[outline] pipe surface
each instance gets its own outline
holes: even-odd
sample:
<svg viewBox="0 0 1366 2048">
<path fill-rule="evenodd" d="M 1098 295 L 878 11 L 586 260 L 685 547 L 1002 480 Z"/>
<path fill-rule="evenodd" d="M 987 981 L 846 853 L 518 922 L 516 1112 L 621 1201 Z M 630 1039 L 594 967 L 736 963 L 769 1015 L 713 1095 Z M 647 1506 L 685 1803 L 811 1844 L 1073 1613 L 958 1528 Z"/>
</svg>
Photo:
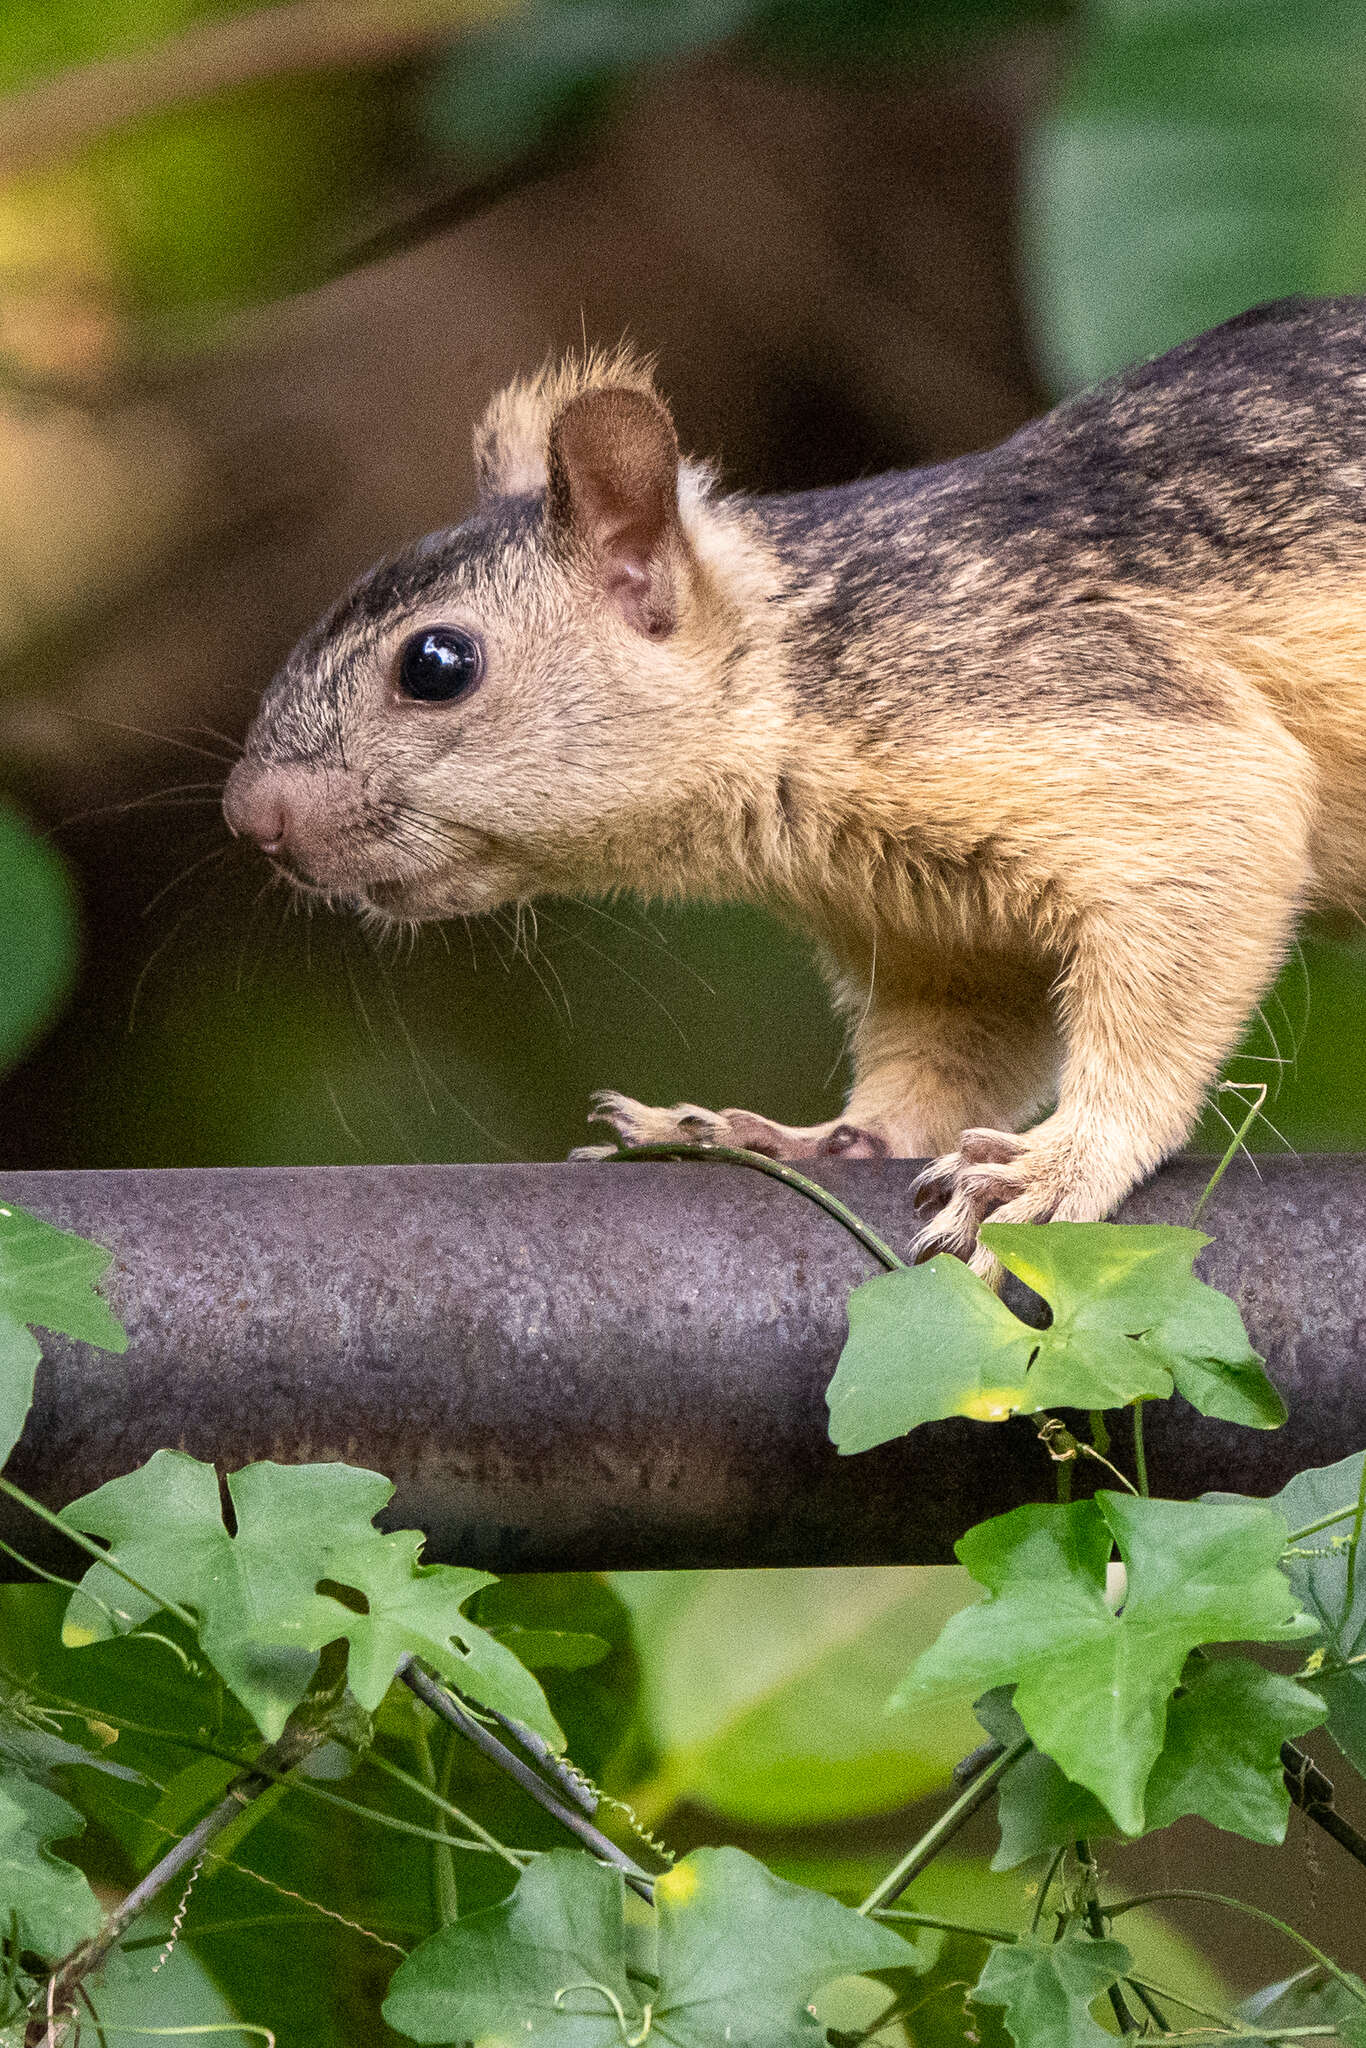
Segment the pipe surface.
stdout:
<svg viewBox="0 0 1366 2048">
<path fill-rule="evenodd" d="M 2 1197 L 114 1251 L 105 1291 L 132 1336 L 122 1358 L 44 1334 L 34 1409 L 8 1472 L 49 1505 L 62 1505 L 170 1444 L 229 1469 L 252 1460 L 346 1460 L 382 1471 L 397 1483 L 389 1524 L 427 1530 L 427 1557 L 505 1570 L 946 1562 L 956 1537 L 985 1515 L 1052 1492 L 1030 1424 L 936 1423 L 877 1451 L 842 1460 L 827 1441 L 824 1391 L 843 1343 L 847 1291 L 876 1268 L 850 1235 L 806 1199 L 756 1172 L 722 1163 L 539 1165 L 0 1173 Z M 1201 1222 L 1217 1240 L 1202 1261 L 1203 1276 L 1235 1298 L 1292 1411 L 1282 1431 L 1256 1432 L 1205 1421 L 1176 1398 L 1145 1410 L 1154 1491 L 1188 1496 L 1208 1487 L 1268 1493 L 1305 1465 L 1328 1463 L 1366 1443 L 1366 1157 L 1236 1161 Z M 822 1180 L 899 1248 L 915 1235 L 910 1161 L 822 1163 Z M 1178 1159 L 1124 1207 L 1124 1220 L 1187 1222 L 1211 1162 Z M 32 1556 L 53 1558 L 34 1520 L 6 1501 L 0 1529 Z"/>
</svg>

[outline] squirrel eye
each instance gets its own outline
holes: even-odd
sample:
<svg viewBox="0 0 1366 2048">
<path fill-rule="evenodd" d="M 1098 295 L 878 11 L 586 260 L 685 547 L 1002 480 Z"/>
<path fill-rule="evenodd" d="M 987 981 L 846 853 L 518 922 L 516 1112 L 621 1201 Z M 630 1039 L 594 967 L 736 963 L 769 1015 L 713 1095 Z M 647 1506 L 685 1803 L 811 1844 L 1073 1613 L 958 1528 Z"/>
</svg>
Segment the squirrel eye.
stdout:
<svg viewBox="0 0 1366 2048">
<path fill-rule="evenodd" d="M 402 648 L 398 663 L 398 679 L 401 695 L 422 702 L 447 702 L 465 693 L 479 680 L 483 667 L 483 650 L 477 637 L 458 627 L 432 627 L 411 637 Z"/>
</svg>

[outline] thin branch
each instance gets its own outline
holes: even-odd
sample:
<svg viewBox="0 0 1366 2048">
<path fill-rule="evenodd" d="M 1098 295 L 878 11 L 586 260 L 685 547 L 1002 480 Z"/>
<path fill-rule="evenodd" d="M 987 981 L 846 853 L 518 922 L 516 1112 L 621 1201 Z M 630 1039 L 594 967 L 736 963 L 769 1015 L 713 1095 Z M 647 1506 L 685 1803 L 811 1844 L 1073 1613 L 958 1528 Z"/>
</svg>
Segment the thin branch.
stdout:
<svg viewBox="0 0 1366 2048">
<path fill-rule="evenodd" d="M 648 1901 L 653 1896 L 653 1881 L 648 1873 L 577 1810 L 564 1802 L 544 1780 L 476 1719 L 419 1664 L 407 1656 L 401 1662 L 396 1674 L 422 1701 L 474 1745 L 600 1859 L 620 1869 L 631 1888 Z"/>
<path fill-rule="evenodd" d="M 1000 1779 L 1033 1745 L 1026 1735 L 1006 1749 L 976 1774 L 972 1782 L 860 1904 L 857 1910 L 864 1915 L 876 1913 L 893 1902 L 978 1809 L 992 1796 Z"/>
<path fill-rule="evenodd" d="M 167 41 L 119 56 L 104 57 L 41 79 L 0 99 L 0 181 L 33 169 L 147 116 L 262 82 L 408 63 L 510 11 L 495 0 L 288 0 L 288 4 L 198 22 Z"/>
<path fill-rule="evenodd" d="M 1360 1863 L 1366 1866 L 1366 1839 L 1335 1807 L 1335 1790 L 1333 1784 L 1305 1753 L 1295 1745 L 1285 1741 L 1280 1752 L 1285 1786 L 1293 1802 L 1317 1825 Z"/>
<path fill-rule="evenodd" d="M 203 1856 L 211 1842 L 242 1814 L 244 1810 L 328 1739 L 329 1722 L 324 1708 L 333 1701 L 331 1693 L 310 1695 L 291 1719 L 280 1738 L 263 1752 L 258 1765 L 244 1772 L 196 1827 L 178 1841 L 109 1914 L 97 1935 L 77 1948 L 57 1966 L 44 1990 L 43 2011 L 29 2019 L 24 2048 L 61 2048 L 72 2028 L 75 2001 L 86 1979 L 102 1966 L 130 1924 L 170 1885 Z"/>
</svg>

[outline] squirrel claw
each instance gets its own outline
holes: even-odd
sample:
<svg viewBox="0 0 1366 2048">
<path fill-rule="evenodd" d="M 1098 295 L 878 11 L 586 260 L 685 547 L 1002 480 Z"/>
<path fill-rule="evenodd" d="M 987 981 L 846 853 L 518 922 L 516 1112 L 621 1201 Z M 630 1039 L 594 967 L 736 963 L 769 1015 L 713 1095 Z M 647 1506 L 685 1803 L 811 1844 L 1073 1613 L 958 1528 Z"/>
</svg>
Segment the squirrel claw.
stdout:
<svg viewBox="0 0 1366 2048">
<path fill-rule="evenodd" d="M 607 1124 L 617 1135 L 618 1147 L 581 1147 L 572 1157 L 611 1157 L 617 1150 L 652 1144 L 717 1146 L 751 1151 L 775 1160 L 808 1160 L 820 1158 L 878 1159 L 890 1156 L 889 1142 L 877 1131 L 843 1121 L 804 1129 L 789 1127 L 743 1109 L 708 1110 L 686 1102 L 666 1109 L 648 1107 L 615 1091 L 602 1090 L 591 1097 L 589 1122 Z"/>
<path fill-rule="evenodd" d="M 912 1247 L 912 1263 L 921 1263 L 943 1252 L 967 1262 L 994 1286 L 999 1280 L 999 1265 L 992 1255 L 977 1244 L 979 1227 L 996 1211 L 1025 1194 L 1027 1176 L 1018 1163 L 1028 1148 L 1024 1140 L 1009 1133 L 974 1128 L 961 1134 L 958 1150 L 930 1163 L 914 1182 L 915 1207 L 919 1208 L 934 1200 L 942 1205 L 938 1215 L 921 1230 Z"/>
</svg>

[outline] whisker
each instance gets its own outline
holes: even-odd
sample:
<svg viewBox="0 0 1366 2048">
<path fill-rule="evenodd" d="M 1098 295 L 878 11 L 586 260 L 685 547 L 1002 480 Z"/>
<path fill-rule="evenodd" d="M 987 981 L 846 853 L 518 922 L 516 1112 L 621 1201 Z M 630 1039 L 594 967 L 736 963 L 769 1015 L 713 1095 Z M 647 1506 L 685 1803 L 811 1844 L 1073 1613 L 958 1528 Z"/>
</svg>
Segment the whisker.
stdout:
<svg viewBox="0 0 1366 2048">
<path fill-rule="evenodd" d="M 145 807 L 158 806 L 168 809 L 192 809 L 211 804 L 217 807 L 221 801 L 222 783 L 201 782 L 174 785 L 136 797 L 90 808 L 64 818 L 50 827 L 42 837 L 49 839 L 73 826 L 99 818 L 129 813 Z M 213 794 L 195 795 L 201 791 Z"/>
<path fill-rule="evenodd" d="M 56 714 L 76 722 L 118 731 L 197 754 L 207 759 L 233 766 L 239 757 L 240 749 L 224 754 L 178 738 L 170 734 L 158 732 L 128 723 L 79 712 L 60 706 L 49 706 Z"/>
<path fill-rule="evenodd" d="M 243 933 L 242 942 L 239 949 L 235 982 L 235 994 L 239 996 L 243 993 L 243 980 L 248 945 L 253 936 L 261 904 L 268 894 L 280 884 L 282 877 L 273 869 L 252 901 Z M 256 971 L 254 967 L 253 980 Z"/>
<path fill-rule="evenodd" d="M 577 908 L 626 933 L 665 955 L 672 963 L 693 980 L 709 995 L 715 996 L 718 990 L 669 944 L 662 933 L 646 918 L 641 926 L 615 916 L 587 898 L 571 897 L 567 899 Z M 562 930 L 572 929 L 561 922 L 557 927 Z M 553 923 L 558 922 L 547 913 L 548 920 Z"/>
<path fill-rule="evenodd" d="M 334 1083 L 329 1076 L 325 1082 L 326 1092 L 337 1119 L 346 1137 L 357 1154 L 363 1153 L 364 1148 L 341 1108 Z"/>
<path fill-rule="evenodd" d="M 171 880 L 164 884 L 143 907 L 141 914 L 144 918 L 170 893 L 190 876 L 211 862 L 225 858 L 233 849 L 230 845 L 216 845 L 208 851 L 182 868 Z"/>
<path fill-rule="evenodd" d="M 181 912 L 164 937 L 153 949 L 144 963 L 137 977 L 130 998 L 127 1031 L 130 1036 L 134 1031 L 138 1006 L 144 986 L 154 965 L 172 943 L 197 907 L 196 902 L 192 901 Z"/>
<path fill-rule="evenodd" d="M 624 980 L 635 988 L 661 1013 L 687 1049 L 691 1050 L 690 1040 L 666 1003 L 638 977 L 631 973 L 620 960 L 596 946 L 581 933 L 565 925 L 562 929 L 569 939 L 614 968 Z"/>
</svg>

